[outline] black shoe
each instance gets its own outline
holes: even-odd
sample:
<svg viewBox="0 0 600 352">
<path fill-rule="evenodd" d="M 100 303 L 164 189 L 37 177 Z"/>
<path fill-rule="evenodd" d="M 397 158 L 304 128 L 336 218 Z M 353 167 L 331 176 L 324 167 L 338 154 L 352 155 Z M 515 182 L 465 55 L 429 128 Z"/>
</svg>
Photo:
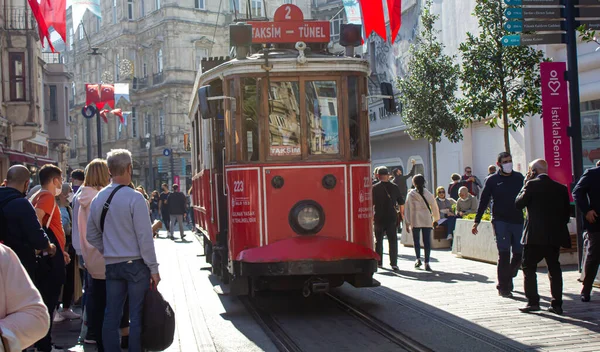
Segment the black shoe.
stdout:
<svg viewBox="0 0 600 352">
<path fill-rule="evenodd" d="M 421 267 L 422 264 L 420 259 L 417 259 L 415 262 L 414 267 L 417 268 Z"/>
<path fill-rule="evenodd" d="M 392 270 L 397 271 L 399 271 L 399 267 L 397 265 L 393 265 L 391 266 Z"/>
<path fill-rule="evenodd" d="M 562 307 L 554 307 L 552 306 L 548 308 L 548 312 L 553 313 L 558 315 L 562 315 L 563 314 L 563 310 Z"/>
<path fill-rule="evenodd" d="M 181 234 L 181 240 L 184 240 L 186 236 L 184 233 L 182 236 Z"/>
<path fill-rule="evenodd" d="M 512 298 L 513 296 L 513 294 L 509 291 L 498 291 L 499 296 L 500 296 L 504 298 Z"/>
<path fill-rule="evenodd" d="M 589 302 L 591 298 L 589 294 L 586 294 L 582 293 L 581 296 L 581 301 L 584 302 Z"/>
<path fill-rule="evenodd" d="M 432 271 L 431 267 L 430 267 L 429 263 L 425 263 L 425 267 L 424 267 L 426 271 Z"/>
<path fill-rule="evenodd" d="M 122 336 L 121 339 L 121 348 L 124 349 L 128 349 L 129 336 Z"/>
<path fill-rule="evenodd" d="M 542 310 L 541 309 L 539 305 L 527 305 L 527 306 L 523 308 L 519 308 L 520 311 L 524 313 L 528 313 L 538 311 Z"/>
</svg>

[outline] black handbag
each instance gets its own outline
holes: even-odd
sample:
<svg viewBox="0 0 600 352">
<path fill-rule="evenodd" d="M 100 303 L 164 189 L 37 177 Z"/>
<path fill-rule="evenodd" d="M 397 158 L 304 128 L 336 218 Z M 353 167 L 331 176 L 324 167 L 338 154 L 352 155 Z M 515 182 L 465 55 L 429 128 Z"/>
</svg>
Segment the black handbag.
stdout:
<svg viewBox="0 0 600 352">
<path fill-rule="evenodd" d="M 175 328 L 175 314 L 169 303 L 165 300 L 157 289 L 155 285 L 146 292 L 143 306 L 141 342 L 144 349 L 154 351 L 161 351 L 167 349 L 173 343 Z"/>
</svg>

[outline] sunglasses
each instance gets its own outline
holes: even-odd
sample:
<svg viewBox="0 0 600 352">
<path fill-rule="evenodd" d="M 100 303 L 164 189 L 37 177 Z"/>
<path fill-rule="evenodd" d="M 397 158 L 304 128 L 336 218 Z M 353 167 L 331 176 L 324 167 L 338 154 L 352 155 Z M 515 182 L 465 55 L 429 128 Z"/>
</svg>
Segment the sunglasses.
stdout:
<svg viewBox="0 0 600 352">
<path fill-rule="evenodd" d="M 439 191 L 438 194 L 445 194 L 445 191 Z"/>
</svg>

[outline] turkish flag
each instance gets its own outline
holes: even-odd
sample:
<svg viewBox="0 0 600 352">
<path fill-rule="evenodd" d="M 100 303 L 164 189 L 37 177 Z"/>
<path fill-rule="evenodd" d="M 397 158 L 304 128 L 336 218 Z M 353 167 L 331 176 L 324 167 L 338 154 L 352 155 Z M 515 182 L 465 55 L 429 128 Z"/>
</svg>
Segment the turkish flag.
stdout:
<svg viewBox="0 0 600 352">
<path fill-rule="evenodd" d="M 44 47 L 44 40 L 47 39 L 50 48 L 52 52 L 55 52 L 54 48 L 51 43 L 49 31 L 46 21 L 38 3 L 37 0 L 28 0 L 29 5 L 35 18 L 38 25 L 38 29 L 41 43 L 42 47 Z"/>
<path fill-rule="evenodd" d="M 369 38 L 370 34 L 374 32 L 380 36 L 384 41 L 387 39 L 386 30 L 386 25 L 384 17 L 383 5 L 382 0 L 360 0 L 364 25 L 365 33 L 365 38 Z"/>
<path fill-rule="evenodd" d="M 102 118 L 105 123 L 108 123 L 108 119 L 106 115 L 109 111 L 110 110 L 104 109 L 100 111 L 99 114 Z"/>
<path fill-rule="evenodd" d="M 66 43 L 66 0 L 41 0 L 41 11 L 46 23 L 48 27 L 52 26 L 56 32 L 60 35 L 64 42 Z"/>
<path fill-rule="evenodd" d="M 100 90 L 100 102 L 106 104 L 110 107 L 114 109 L 115 102 L 114 99 L 115 99 L 114 92 L 114 85 L 108 84 L 102 84 Z"/>
<path fill-rule="evenodd" d="M 391 44 L 394 44 L 398 33 L 401 27 L 402 20 L 401 15 L 401 0 L 387 0 L 388 11 L 389 15 L 390 22 L 391 36 Z"/>
<path fill-rule="evenodd" d="M 99 85 L 97 84 L 86 84 L 86 104 L 84 105 L 90 105 L 95 102 L 97 108 L 100 108 L 99 104 L 100 102 L 100 96 Z"/>
<path fill-rule="evenodd" d="M 116 116 L 118 116 L 121 124 L 124 124 L 124 119 L 122 111 L 122 109 L 118 108 L 119 109 L 114 109 L 110 111 L 110 113 Z"/>
</svg>

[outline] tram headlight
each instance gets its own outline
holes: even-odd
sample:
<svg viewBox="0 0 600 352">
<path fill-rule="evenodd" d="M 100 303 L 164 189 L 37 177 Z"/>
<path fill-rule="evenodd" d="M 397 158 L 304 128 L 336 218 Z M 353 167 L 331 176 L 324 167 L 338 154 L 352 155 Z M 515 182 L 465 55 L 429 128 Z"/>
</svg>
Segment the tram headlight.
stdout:
<svg viewBox="0 0 600 352">
<path fill-rule="evenodd" d="M 289 219 L 290 225 L 295 232 L 299 234 L 317 234 L 322 228 L 325 221 L 325 215 L 322 207 L 317 202 L 306 200 L 298 203 L 291 209 Z"/>
</svg>

